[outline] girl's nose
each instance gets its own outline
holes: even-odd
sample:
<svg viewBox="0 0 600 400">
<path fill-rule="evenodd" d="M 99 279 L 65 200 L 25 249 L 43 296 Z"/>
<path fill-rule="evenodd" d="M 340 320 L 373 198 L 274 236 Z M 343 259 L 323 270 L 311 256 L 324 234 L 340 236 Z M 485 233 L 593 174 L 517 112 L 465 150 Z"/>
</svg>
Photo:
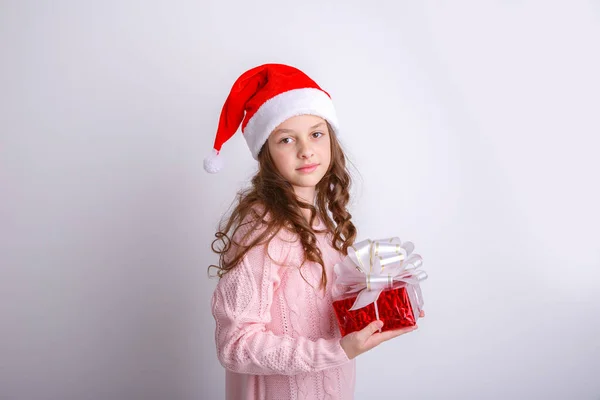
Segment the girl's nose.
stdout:
<svg viewBox="0 0 600 400">
<path fill-rule="evenodd" d="M 308 159 L 314 155 L 314 153 L 309 143 L 300 143 L 299 152 L 298 154 L 300 158 L 307 159 Z"/>
</svg>

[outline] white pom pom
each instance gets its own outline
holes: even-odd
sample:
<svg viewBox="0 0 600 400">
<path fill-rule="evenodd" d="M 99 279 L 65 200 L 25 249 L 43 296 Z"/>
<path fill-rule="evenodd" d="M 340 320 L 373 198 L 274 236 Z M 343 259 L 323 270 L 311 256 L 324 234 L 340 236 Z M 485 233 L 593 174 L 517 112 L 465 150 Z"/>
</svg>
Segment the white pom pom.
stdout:
<svg viewBox="0 0 600 400">
<path fill-rule="evenodd" d="M 223 168 L 224 164 L 223 157 L 219 155 L 217 151 L 213 148 L 211 155 L 210 155 L 204 159 L 204 168 L 207 172 L 212 173 L 217 173 Z"/>
</svg>

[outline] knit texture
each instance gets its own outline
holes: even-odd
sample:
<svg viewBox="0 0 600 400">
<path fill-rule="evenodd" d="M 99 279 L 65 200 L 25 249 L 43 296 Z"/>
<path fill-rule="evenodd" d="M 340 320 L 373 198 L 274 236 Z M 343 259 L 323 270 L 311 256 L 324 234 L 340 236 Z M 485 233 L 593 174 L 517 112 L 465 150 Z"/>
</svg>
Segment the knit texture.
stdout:
<svg viewBox="0 0 600 400">
<path fill-rule="evenodd" d="M 325 293 L 319 288 L 322 270 L 320 264 L 305 260 L 299 237 L 282 229 L 268 244 L 258 245 L 248 251 L 241 262 L 219 280 L 212 297 L 212 311 L 216 324 L 215 336 L 218 359 L 226 370 L 226 396 L 227 400 L 252 399 L 275 399 L 280 400 L 311 399 L 346 400 L 353 399 L 355 380 L 355 360 L 349 360 L 339 343 L 340 335 L 332 305 L 331 288 L 334 278 L 333 266 L 341 260 L 342 255 L 331 247 L 331 234 L 317 234 L 318 245 L 323 255 L 328 281 Z M 240 228 L 234 240 L 239 241 L 246 231 Z M 325 227 L 322 221 L 317 227 L 321 229 Z M 258 229 L 253 235 L 260 234 Z"/>
</svg>

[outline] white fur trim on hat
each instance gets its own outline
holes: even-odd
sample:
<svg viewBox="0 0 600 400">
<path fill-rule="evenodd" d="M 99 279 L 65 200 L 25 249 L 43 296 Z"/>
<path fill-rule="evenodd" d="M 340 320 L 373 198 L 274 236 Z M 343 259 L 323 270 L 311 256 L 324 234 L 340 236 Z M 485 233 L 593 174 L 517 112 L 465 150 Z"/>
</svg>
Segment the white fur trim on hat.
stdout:
<svg viewBox="0 0 600 400">
<path fill-rule="evenodd" d="M 258 159 L 258 153 L 274 129 L 289 118 L 300 115 L 313 115 L 318 116 L 326 120 L 338 134 L 338 123 L 337 118 L 333 104 L 329 96 L 321 90 L 313 88 L 304 88 L 300 89 L 295 89 L 279 94 L 262 104 L 257 111 L 248 122 L 242 133 L 246 141 L 254 159 Z"/>
</svg>

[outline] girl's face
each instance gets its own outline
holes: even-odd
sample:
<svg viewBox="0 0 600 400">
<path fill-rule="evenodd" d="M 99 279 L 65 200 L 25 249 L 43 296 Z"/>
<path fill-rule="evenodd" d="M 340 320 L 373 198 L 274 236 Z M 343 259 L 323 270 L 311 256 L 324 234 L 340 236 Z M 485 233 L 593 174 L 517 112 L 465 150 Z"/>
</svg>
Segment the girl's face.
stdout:
<svg viewBox="0 0 600 400">
<path fill-rule="evenodd" d="M 288 119 L 278 126 L 271 134 L 268 139 L 269 151 L 276 167 L 281 175 L 293 186 L 296 193 L 308 200 L 312 201 L 314 194 L 315 187 L 328 170 L 331 160 L 331 152 L 330 133 L 324 119 L 313 115 L 300 115 Z"/>
</svg>

